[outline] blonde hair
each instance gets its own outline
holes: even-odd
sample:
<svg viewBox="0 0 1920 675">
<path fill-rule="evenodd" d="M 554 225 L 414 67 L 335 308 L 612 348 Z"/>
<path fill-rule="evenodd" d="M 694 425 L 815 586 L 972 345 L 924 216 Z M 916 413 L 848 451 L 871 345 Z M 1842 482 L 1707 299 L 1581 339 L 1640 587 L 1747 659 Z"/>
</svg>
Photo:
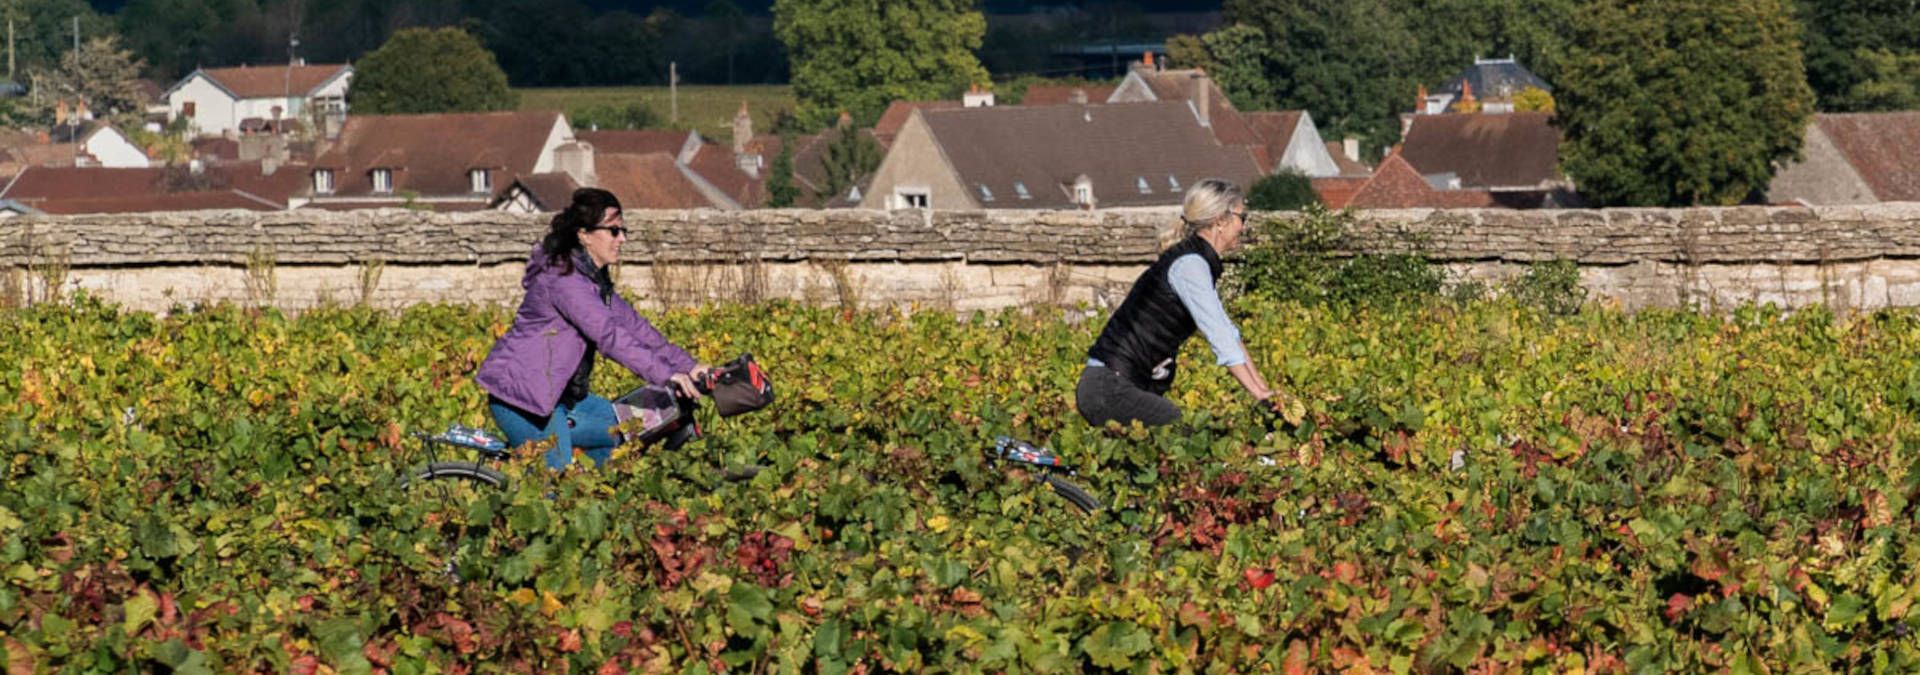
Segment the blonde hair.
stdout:
<svg viewBox="0 0 1920 675">
<path fill-rule="evenodd" d="M 1179 224 L 1163 232 L 1159 243 L 1161 250 L 1165 250 L 1197 234 L 1229 214 L 1235 206 L 1244 204 L 1244 195 L 1240 187 L 1229 181 L 1216 178 L 1207 178 L 1197 182 L 1187 189 Z"/>
</svg>

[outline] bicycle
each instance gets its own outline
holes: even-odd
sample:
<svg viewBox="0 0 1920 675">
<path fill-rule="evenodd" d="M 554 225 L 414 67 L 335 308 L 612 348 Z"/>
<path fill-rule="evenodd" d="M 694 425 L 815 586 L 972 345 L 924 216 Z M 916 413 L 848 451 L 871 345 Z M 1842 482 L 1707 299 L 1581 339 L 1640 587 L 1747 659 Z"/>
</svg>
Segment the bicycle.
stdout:
<svg viewBox="0 0 1920 675">
<path fill-rule="evenodd" d="M 410 434 L 421 446 L 429 461 L 407 471 L 398 482 L 401 491 L 431 487 L 445 511 L 427 516 L 431 524 L 446 530 L 442 547 L 447 559 L 442 571 L 456 578 L 462 577 L 459 571 L 459 548 L 471 538 L 489 536 L 501 517 L 490 509 L 480 509 L 477 518 L 471 505 L 486 496 L 506 494 L 509 477 L 493 466 L 509 460 L 513 456 L 508 444 L 481 429 L 456 424 L 435 435 L 417 431 Z M 698 399 L 683 396 L 666 386 L 650 385 L 636 389 L 613 401 L 619 430 L 639 429 L 618 444 L 636 443 L 641 450 L 657 446 L 671 451 L 704 436 L 695 417 Z M 708 371 L 705 377 L 695 379 L 694 385 L 706 400 L 714 401 L 718 414 L 725 417 L 758 409 L 773 402 L 772 385 L 749 354 Z M 442 460 L 439 451 L 442 447 L 479 453 L 476 460 Z M 722 472 L 726 480 L 745 480 L 758 474 L 758 466 Z"/>
<path fill-rule="evenodd" d="M 998 436 L 993 447 L 984 450 L 989 466 L 1003 461 L 1034 467 L 1038 474 L 1037 481 L 1046 485 L 1084 513 L 1090 515 L 1096 514 L 1104 508 L 1102 502 L 1087 491 L 1067 478 L 1077 474 L 1049 449 L 1006 436 Z"/>
</svg>

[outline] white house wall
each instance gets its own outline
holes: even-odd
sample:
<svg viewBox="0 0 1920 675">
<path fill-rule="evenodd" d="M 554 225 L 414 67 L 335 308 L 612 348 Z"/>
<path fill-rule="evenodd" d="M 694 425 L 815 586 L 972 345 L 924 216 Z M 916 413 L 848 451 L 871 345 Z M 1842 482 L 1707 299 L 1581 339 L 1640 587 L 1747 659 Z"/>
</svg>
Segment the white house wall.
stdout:
<svg viewBox="0 0 1920 675">
<path fill-rule="evenodd" d="M 549 173 L 555 171 L 557 149 L 562 145 L 573 142 L 575 138 L 571 127 L 565 115 L 559 115 L 539 155 L 532 173 Z"/>
<path fill-rule="evenodd" d="M 1288 144 L 1279 161 L 1279 167 L 1295 169 L 1308 176 L 1317 178 L 1338 176 L 1340 172 L 1339 166 L 1328 150 L 1309 114 L 1302 112 Z"/>
<path fill-rule="evenodd" d="M 150 163 L 145 153 L 120 133 L 109 130 L 103 130 L 88 137 L 84 145 L 86 153 L 93 156 L 103 168 L 147 168 Z"/>
<path fill-rule="evenodd" d="M 224 90 L 214 84 L 202 74 L 194 74 L 191 79 L 168 94 L 169 120 L 176 119 L 184 114 L 185 103 L 192 102 L 196 105 L 193 120 L 193 128 L 199 135 L 217 135 L 237 128 L 239 118 L 235 100 Z"/>
</svg>

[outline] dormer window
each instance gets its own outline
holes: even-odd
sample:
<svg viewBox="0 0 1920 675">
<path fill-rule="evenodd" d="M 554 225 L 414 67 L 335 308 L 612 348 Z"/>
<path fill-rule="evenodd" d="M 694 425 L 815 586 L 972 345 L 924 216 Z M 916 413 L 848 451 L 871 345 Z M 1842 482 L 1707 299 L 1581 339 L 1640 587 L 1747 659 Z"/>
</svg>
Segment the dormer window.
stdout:
<svg viewBox="0 0 1920 675">
<path fill-rule="evenodd" d="M 1017 198 L 1023 200 L 1031 200 L 1031 195 L 1024 183 L 1025 182 L 1015 182 L 1014 187 Z"/>
<path fill-rule="evenodd" d="M 475 193 L 492 193 L 492 187 L 490 171 L 483 169 L 471 169 L 469 173 L 471 191 Z"/>
<path fill-rule="evenodd" d="M 1089 209 L 1094 208 L 1095 202 L 1090 179 L 1084 175 L 1077 177 L 1073 185 L 1073 192 L 1074 202 L 1081 207 Z"/>
<path fill-rule="evenodd" d="M 996 200 L 992 192 L 988 186 L 984 184 L 978 184 L 977 186 L 983 202 L 992 202 Z"/>
<path fill-rule="evenodd" d="M 1137 188 L 1140 194 L 1151 194 L 1151 189 L 1148 183 L 1144 177 L 1137 177 Z"/>
<path fill-rule="evenodd" d="M 381 168 L 371 170 L 371 179 L 374 193 L 391 193 L 393 190 L 393 178 L 391 169 Z"/>
<path fill-rule="evenodd" d="M 332 194 L 335 190 L 333 170 L 327 169 L 316 169 L 312 175 L 313 187 L 315 194 Z"/>
<path fill-rule="evenodd" d="M 1183 190 L 1174 175 L 1169 174 L 1167 177 L 1167 181 L 1171 192 L 1179 193 Z"/>
</svg>

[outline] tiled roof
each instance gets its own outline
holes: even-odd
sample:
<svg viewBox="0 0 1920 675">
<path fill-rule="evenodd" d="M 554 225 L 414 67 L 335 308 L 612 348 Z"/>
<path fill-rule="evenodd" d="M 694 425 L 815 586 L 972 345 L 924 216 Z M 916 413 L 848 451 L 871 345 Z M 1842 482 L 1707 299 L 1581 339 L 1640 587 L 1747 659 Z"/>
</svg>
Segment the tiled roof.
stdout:
<svg viewBox="0 0 1920 675">
<path fill-rule="evenodd" d="M 299 66 L 273 65 L 202 69 L 198 71 L 240 98 L 281 98 L 289 92 L 296 96 L 307 94 L 349 66 L 341 64 Z"/>
<path fill-rule="evenodd" d="M 1368 177 L 1336 177 L 1334 178 L 1312 178 L 1312 186 L 1322 204 L 1331 209 L 1346 208 L 1354 196 L 1368 181 Z"/>
<path fill-rule="evenodd" d="M 1365 209 L 1445 208 L 1478 208 L 1496 206 L 1490 191 L 1473 189 L 1453 190 L 1436 190 L 1398 152 L 1384 160 L 1367 182 L 1355 192 L 1346 207 Z"/>
<path fill-rule="evenodd" d="M 470 169 L 493 169 L 495 177 L 532 174 L 561 115 L 557 112 L 545 111 L 407 115 L 366 115 L 349 117 L 335 145 L 315 161 L 316 166 L 336 169 L 334 194 L 343 199 L 374 196 L 370 170 L 377 168 L 393 169 L 393 192 L 413 191 L 425 196 L 471 196 Z"/>
<path fill-rule="evenodd" d="M 1021 98 L 1020 105 L 1031 106 L 1069 104 L 1074 102 L 1074 92 L 1078 91 L 1085 95 L 1081 102 L 1093 104 L 1104 103 L 1114 92 L 1116 85 L 1107 84 L 1103 85 L 1038 85 L 1030 86 Z"/>
<path fill-rule="evenodd" d="M 116 169 L 92 167 L 31 167 L 19 174 L 0 194 L 0 198 L 11 199 L 51 214 L 91 213 L 115 213 L 232 208 L 255 210 L 281 210 L 287 208 L 289 198 L 306 187 L 306 167 L 287 166 L 268 176 L 261 173 L 259 163 L 204 168 L 204 176 L 194 190 L 172 190 L 169 175 L 186 170 L 182 167 Z"/>
<path fill-rule="evenodd" d="M 1282 158 L 1298 127 L 1304 111 L 1257 111 L 1241 113 L 1241 116 L 1261 141 L 1262 155 L 1265 159 L 1262 163 L 1262 171 L 1270 173 L 1275 170 L 1277 162 Z"/>
<path fill-rule="evenodd" d="M 1336 141 L 1325 142 L 1326 147 L 1339 169 L 1341 178 L 1358 177 L 1365 177 L 1371 174 L 1372 168 L 1347 156 L 1342 142 Z"/>
<path fill-rule="evenodd" d="M 715 206 L 683 172 L 672 154 L 658 152 L 643 154 L 596 155 L 596 171 L 599 181 L 599 186 L 614 193 L 625 209 L 667 209 L 710 208 Z"/>
<path fill-rule="evenodd" d="M 1263 139 L 1246 121 L 1220 89 L 1215 81 L 1197 69 L 1166 70 L 1162 71 L 1136 68 L 1133 72 L 1139 75 L 1159 101 L 1188 101 L 1194 99 L 1195 81 L 1204 78 L 1209 104 L 1207 112 L 1214 134 L 1223 145 L 1263 145 Z"/>
<path fill-rule="evenodd" d="M 974 199 L 989 207 L 1038 208 L 1075 208 L 1070 193 L 1078 176 L 1090 178 L 1098 207 L 1111 207 L 1179 204 L 1186 187 L 1203 178 L 1218 177 L 1248 186 L 1261 172 L 1248 148 L 1223 146 L 1198 122 L 1185 102 L 998 107 L 930 111 L 922 114 L 937 141 Z M 989 203 L 979 191 L 983 185 L 995 198 Z M 1018 197 L 1023 187 L 1029 199 Z"/>
<path fill-rule="evenodd" d="M 758 176 L 751 176 L 741 170 L 730 147 L 705 143 L 685 166 L 743 208 L 753 208 L 765 202 L 764 180 L 772 165 L 773 157 L 764 155 Z"/>
<path fill-rule="evenodd" d="M 1414 115 L 1399 153 L 1423 175 L 1452 173 L 1458 176 L 1463 187 L 1497 188 L 1544 187 L 1560 182 L 1558 159 L 1559 130 L 1551 125 L 1551 112 L 1517 112 L 1501 114 L 1464 113 L 1460 114 Z"/>
<path fill-rule="evenodd" d="M 914 110 L 936 110 L 957 109 L 962 107 L 962 103 L 957 101 L 925 101 L 921 102 L 895 101 L 889 104 L 873 128 L 873 132 L 883 148 L 891 144 Z"/>
<path fill-rule="evenodd" d="M 1915 162 L 1914 153 L 1920 146 L 1920 111 L 1882 113 L 1818 114 L 1814 120 L 1846 160 L 1869 186 L 1880 201 L 1920 201 L 1920 162 Z"/>
<path fill-rule="evenodd" d="M 572 193 L 580 187 L 569 173 L 562 172 L 550 172 L 517 176 L 502 189 L 503 193 L 516 184 L 526 190 L 541 211 L 556 211 L 570 204 Z M 600 161 L 596 157 L 596 165 Z"/>
<path fill-rule="evenodd" d="M 1476 99 L 1508 99 L 1529 87 L 1537 88 L 1551 92 L 1552 86 L 1512 59 L 1481 59 L 1455 76 L 1444 82 L 1436 89 L 1436 93 L 1462 94 L 1462 80 L 1469 82 Z"/>
<path fill-rule="evenodd" d="M 642 129 L 638 130 L 609 130 L 589 131 L 579 130 L 575 132 L 576 139 L 591 144 L 597 154 L 643 154 L 661 152 L 676 156 L 695 132 L 679 130 Z"/>
</svg>

